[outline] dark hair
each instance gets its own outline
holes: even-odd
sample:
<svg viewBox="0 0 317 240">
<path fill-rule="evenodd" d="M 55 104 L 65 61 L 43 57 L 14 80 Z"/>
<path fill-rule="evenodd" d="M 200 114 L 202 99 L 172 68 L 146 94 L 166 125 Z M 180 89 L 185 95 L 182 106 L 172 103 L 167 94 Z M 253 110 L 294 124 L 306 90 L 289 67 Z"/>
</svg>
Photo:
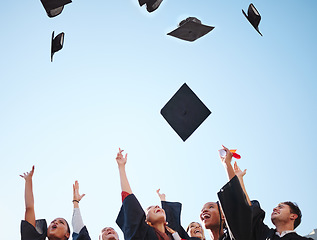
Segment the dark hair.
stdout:
<svg viewBox="0 0 317 240">
<path fill-rule="evenodd" d="M 290 208 L 290 212 L 297 215 L 298 217 L 295 219 L 294 224 L 294 230 L 301 222 L 302 215 L 301 211 L 298 206 L 295 202 L 285 201 L 287 202 L 283 202 L 283 204 L 285 204 L 289 206 Z"/>
<path fill-rule="evenodd" d="M 70 235 L 70 228 L 68 222 L 67 223 L 66 219 L 64 219 L 66 223 L 67 227 L 67 231 Z M 67 239 L 68 239 L 68 238 L 67 237 Z"/>
</svg>

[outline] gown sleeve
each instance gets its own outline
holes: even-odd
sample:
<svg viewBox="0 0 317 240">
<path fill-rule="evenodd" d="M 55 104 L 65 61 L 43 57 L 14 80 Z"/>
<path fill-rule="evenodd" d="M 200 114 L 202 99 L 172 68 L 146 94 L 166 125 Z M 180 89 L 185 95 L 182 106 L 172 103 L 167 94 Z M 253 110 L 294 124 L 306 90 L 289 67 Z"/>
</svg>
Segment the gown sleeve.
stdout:
<svg viewBox="0 0 317 240">
<path fill-rule="evenodd" d="M 149 236 L 155 234 L 153 230 L 145 221 L 145 213 L 137 199 L 134 194 L 129 194 L 124 200 L 121 207 L 120 211 L 116 220 L 117 225 L 119 226 L 122 231 L 124 235 L 124 239 L 127 240 L 137 239 L 139 240 L 152 239 Z"/>
<path fill-rule="evenodd" d="M 221 207 L 224 213 L 231 240 L 232 239 L 241 240 L 250 240 L 252 233 L 252 210 L 248 203 L 245 195 L 241 187 L 239 180 L 237 176 L 234 176 L 228 183 L 222 187 L 218 193 L 218 199 L 219 197 Z"/>
<path fill-rule="evenodd" d="M 24 220 L 21 221 L 21 240 L 45 240 L 47 233 L 47 224 L 45 219 L 39 219 L 41 220 L 36 220 L 36 224 L 35 227 L 31 224 L 28 222 Z"/>
<path fill-rule="evenodd" d="M 162 208 L 164 209 L 166 216 L 166 220 L 168 223 L 168 227 L 169 227 L 177 232 L 182 239 L 190 239 L 189 235 L 187 233 L 183 227 L 181 225 L 181 214 L 182 204 L 178 202 L 175 202 L 161 201 Z"/>
<path fill-rule="evenodd" d="M 85 225 L 80 231 L 81 232 L 77 233 L 73 232 L 72 237 L 73 240 L 91 240 L 90 236 L 86 227 Z"/>
<path fill-rule="evenodd" d="M 271 229 L 263 222 L 265 217 L 265 213 L 264 210 L 261 209 L 260 204 L 257 200 L 253 200 L 252 202 L 251 200 L 252 206 L 251 205 L 252 211 L 252 222 L 253 220 L 252 227 L 252 238 L 255 240 L 261 240 L 261 239 L 265 240 L 265 239 L 273 237 L 275 230 L 273 229 Z"/>
</svg>

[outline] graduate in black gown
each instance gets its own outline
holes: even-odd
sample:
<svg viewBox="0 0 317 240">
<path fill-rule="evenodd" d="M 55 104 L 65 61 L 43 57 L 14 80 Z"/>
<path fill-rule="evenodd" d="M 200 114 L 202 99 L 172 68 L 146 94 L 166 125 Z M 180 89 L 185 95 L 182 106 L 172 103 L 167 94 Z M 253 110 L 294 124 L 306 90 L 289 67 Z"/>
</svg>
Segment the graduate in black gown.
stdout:
<svg viewBox="0 0 317 240">
<path fill-rule="evenodd" d="M 45 240 L 47 236 L 48 240 L 67 240 L 70 235 L 70 230 L 69 226 L 67 222 L 64 218 L 57 218 L 53 220 L 47 228 L 47 224 L 45 219 L 36 220 L 35 215 L 34 205 L 33 188 L 32 180 L 34 172 L 34 165 L 31 171 L 19 176 L 25 179 L 25 220 L 22 220 L 21 225 L 21 240 Z"/>
<path fill-rule="evenodd" d="M 310 238 L 303 237 L 297 234 L 294 229 L 301 223 L 301 212 L 298 206 L 294 203 L 289 201 L 280 203 L 272 210 L 271 219 L 276 228 L 269 228 L 264 222 L 265 212 L 262 210 L 258 201 L 250 201 L 243 182 L 243 177 L 244 173 L 240 169 L 235 162 L 234 169 L 231 164 L 232 154 L 228 148 L 223 147 L 227 154 L 226 157 L 221 157 L 223 163 L 230 181 L 229 183 L 234 179 L 238 178 L 240 184 L 231 184 L 227 184 L 226 189 L 227 193 L 239 191 L 243 189 L 249 206 L 252 212 L 252 224 L 247 226 L 250 229 L 246 229 L 245 226 L 239 226 L 243 231 L 250 234 L 249 238 L 245 238 L 245 240 L 249 239 L 252 240 L 306 240 Z M 229 209 L 224 209 L 224 214 L 230 214 L 230 212 L 236 212 L 242 214 L 246 214 L 246 212 L 250 210 L 245 206 L 241 207 Z M 228 202 L 235 201 L 223 195 L 221 199 L 221 204 Z M 226 219 L 229 227 L 236 225 L 234 219 Z M 235 238 L 238 240 L 244 240 L 241 238 Z"/>
<path fill-rule="evenodd" d="M 238 178 L 235 176 L 230 179 L 230 181 L 223 186 L 218 193 L 219 201 L 215 202 L 207 202 L 203 207 L 201 211 L 200 217 L 202 222 L 204 226 L 210 234 L 211 239 L 218 240 L 218 239 L 223 240 L 235 239 L 236 240 L 249 240 L 251 235 L 252 213 L 251 208 L 249 204 L 246 196 L 241 186 Z M 231 161 L 232 155 L 228 155 L 224 160 Z"/>
<path fill-rule="evenodd" d="M 196 240 L 205 240 L 204 232 L 200 224 L 196 223 L 197 225 L 193 224 L 196 222 L 192 222 L 192 227 L 190 223 L 191 228 L 187 231 L 182 227 L 181 222 L 181 214 L 182 204 L 179 202 L 174 202 L 166 201 L 166 196 L 164 193 L 160 193 L 160 189 L 156 191 L 161 201 L 161 205 L 165 212 L 166 216 L 166 220 L 168 224 L 169 227 L 178 232 L 179 236 L 183 239 Z M 196 228 L 193 231 L 192 228 Z M 191 234 L 187 233 L 191 231 Z"/>
<path fill-rule="evenodd" d="M 222 205 L 218 202 L 207 202 L 203 207 L 201 211 L 200 218 L 204 226 L 210 234 L 211 239 L 216 240 L 228 240 L 237 239 L 245 240 L 249 238 L 251 233 L 249 232 L 251 225 L 252 217 L 251 210 L 246 197 L 237 177 L 236 177 L 222 187 L 218 194 L 219 199 L 231 199 L 231 201 L 222 201 Z M 166 213 L 166 218 L 169 226 L 176 230 L 183 239 L 204 239 L 203 231 L 199 223 L 194 224 L 198 234 L 193 236 L 189 235 L 181 226 L 180 222 L 181 204 L 177 202 L 169 202 L 165 201 L 165 196 L 160 196 L 159 191 L 158 193 L 162 202 L 162 207 Z M 228 228 L 225 222 L 225 216 L 222 211 L 221 206 L 227 210 L 227 216 L 231 221 L 232 229 Z M 243 209 L 245 212 L 239 211 L 229 211 L 232 209 Z M 237 186 L 235 191 L 230 191 L 231 186 Z M 179 226 L 173 226 L 174 222 Z"/>
<path fill-rule="evenodd" d="M 122 206 L 118 215 L 116 222 L 123 232 L 125 240 L 163 240 L 180 239 L 178 233 L 174 230 L 166 226 L 166 218 L 165 211 L 158 206 L 151 206 L 147 208 L 146 213 L 143 209 L 135 196 L 132 192 L 131 188 L 129 184 L 125 169 L 125 165 L 127 161 L 127 154 L 123 158 L 123 150 L 119 149 L 116 159 L 118 165 L 119 171 L 122 194 Z"/>
<path fill-rule="evenodd" d="M 85 195 L 86 194 L 80 194 L 79 191 L 79 184 L 77 180 L 73 185 L 73 203 L 74 207 L 73 211 L 72 222 L 73 231 L 72 238 L 74 240 L 91 240 L 91 239 L 86 226 L 84 225 L 81 214 L 79 206 L 79 203 Z M 111 227 L 106 227 L 101 230 L 101 232 L 99 236 L 99 240 L 119 240 L 119 237 L 116 231 Z"/>
</svg>

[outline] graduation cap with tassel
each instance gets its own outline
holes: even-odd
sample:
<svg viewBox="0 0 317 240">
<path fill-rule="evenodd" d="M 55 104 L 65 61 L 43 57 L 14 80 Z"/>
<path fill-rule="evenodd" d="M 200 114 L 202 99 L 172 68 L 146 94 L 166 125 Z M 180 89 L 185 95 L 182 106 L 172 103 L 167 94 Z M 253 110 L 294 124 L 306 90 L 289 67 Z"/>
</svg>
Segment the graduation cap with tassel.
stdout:
<svg viewBox="0 0 317 240">
<path fill-rule="evenodd" d="M 186 19 L 181 21 L 179 24 L 178 28 L 167 34 L 168 35 L 172 36 L 188 41 L 194 41 L 208 33 L 212 30 L 214 29 L 214 27 L 205 25 L 202 24 L 200 20 L 194 17 L 189 17 Z"/>
<path fill-rule="evenodd" d="M 248 20 L 251 24 L 261 36 L 263 36 L 259 30 L 259 28 L 258 27 L 261 19 L 261 15 L 260 14 L 253 4 L 251 3 L 248 8 L 248 14 L 245 13 L 243 9 L 242 8 L 242 12 L 244 15 Z"/>
<path fill-rule="evenodd" d="M 71 0 L 41 0 L 41 2 L 46 11 L 48 16 L 51 18 L 55 17 L 61 13 L 63 11 L 64 5 L 68 4 L 72 2 Z"/>
<path fill-rule="evenodd" d="M 65 36 L 64 32 L 62 32 L 55 37 L 54 36 L 54 31 L 52 32 L 51 47 L 51 62 L 53 61 L 53 57 L 54 53 L 62 49 L 63 48 L 64 40 L 64 34 Z"/>
</svg>

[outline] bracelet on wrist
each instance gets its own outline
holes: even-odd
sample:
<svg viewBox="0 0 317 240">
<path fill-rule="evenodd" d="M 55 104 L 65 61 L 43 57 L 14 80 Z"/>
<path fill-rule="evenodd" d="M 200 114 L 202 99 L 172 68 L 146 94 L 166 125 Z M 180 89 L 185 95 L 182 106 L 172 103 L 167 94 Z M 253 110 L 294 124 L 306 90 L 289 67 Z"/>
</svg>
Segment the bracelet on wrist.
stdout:
<svg viewBox="0 0 317 240">
<path fill-rule="evenodd" d="M 77 200 L 72 200 L 72 202 L 76 202 L 79 203 L 79 201 Z"/>
</svg>

